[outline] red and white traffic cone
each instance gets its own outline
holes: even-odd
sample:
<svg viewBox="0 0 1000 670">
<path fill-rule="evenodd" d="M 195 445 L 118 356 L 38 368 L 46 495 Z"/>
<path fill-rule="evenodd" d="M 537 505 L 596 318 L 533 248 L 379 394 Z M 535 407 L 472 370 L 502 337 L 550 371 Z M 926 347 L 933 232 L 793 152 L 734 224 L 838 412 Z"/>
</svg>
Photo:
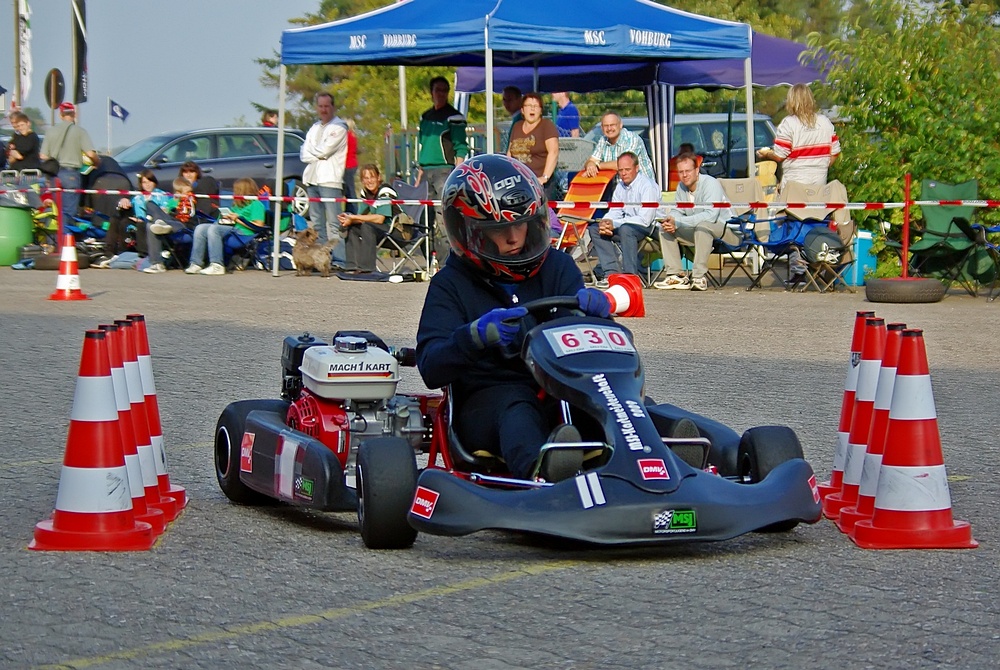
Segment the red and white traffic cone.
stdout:
<svg viewBox="0 0 1000 670">
<path fill-rule="evenodd" d="M 849 435 L 854 406 L 860 361 L 862 340 L 864 331 L 864 323 L 866 318 L 875 316 L 875 311 L 857 311 L 855 319 L 840 417 L 838 428 L 838 436 L 830 481 L 818 485 L 819 495 L 823 498 L 841 490 Z"/>
<path fill-rule="evenodd" d="M 148 337 L 144 314 L 129 314 L 126 318 L 133 323 L 132 333 L 136 351 L 152 447 L 156 459 L 158 484 L 161 495 L 173 498 L 177 503 L 179 509 L 183 509 L 188 501 L 185 489 L 171 483 L 166 464 L 165 450 L 160 415 L 156 393 Z"/>
<path fill-rule="evenodd" d="M 943 457 L 922 329 L 907 329 L 902 332 L 902 339 L 888 422 L 886 445 L 879 476 L 872 519 L 857 521 L 850 537 L 859 547 L 877 549 L 974 548 L 979 545 L 972 537 L 970 523 L 953 520 L 950 494 Z"/>
<path fill-rule="evenodd" d="M 55 509 L 52 518 L 36 524 L 29 550 L 93 551 L 133 551 L 150 549 L 155 539 L 151 525 L 135 520 L 122 444 L 105 332 L 98 330 L 87 330 L 85 335 Z"/>
<path fill-rule="evenodd" d="M 118 326 L 111 324 L 105 324 L 98 327 L 107 334 L 108 351 L 123 449 L 132 501 L 133 510 L 136 520 L 148 523 L 152 526 L 154 534 L 158 536 L 165 531 L 166 521 L 162 510 L 147 506 L 140 459 L 138 454 L 122 355 L 121 335 Z"/>
<path fill-rule="evenodd" d="M 838 528 L 849 534 L 857 522 L 863 519 L 870 519 L 873 513 L 879 473 L 884 452 L 893 388 L 897 369 L 902 332 L 907 326 L 902 323 L 889 323 L 887 327 L 885 348 L 880 369 L 873 410 L 872 424 L 859 487 L 857 504 L 841 509 L 837 522 Z"/>
<path fill-rule="evenodd" d="M 61 249 L 59 271 L 57 278 L 56 290 L 49 296 L 48 300 L 66 301 L 89 300 L 88 296 L 82 292 L 79 277 L 79 269 L 74 237 L 68 233 L 63 236 L 63 241 Z"/>
<path fill-rule="evenodd" d="M 865 332 L 863 339 L 855 401 L 841 491 L 832 494 L 823 499 L 824 514 L 830 519 L 838 521 L 841 509 L 856 504 L 866 452 L 870 437 L 877 386 L 885 344 L 886 330 L 884 319 L 875 317 L 866 318 Z"/>
<path fill-rule="evenodd" d="M 128 320 L 115 320 L 115 324 L 119 327 L 120 339 L 123 355 L 123 363 L 137 447 L 142 473 L 144 489 L 148 506 L 162 510 L 166 521 L 171 522 L 177 517 L 179 510 L 176 500 L 161 494 L 158 483 L 156 463 L 156 458 L 151 442 L 138 364 L 131 332 L 132 322 Z"/>
<path fill-rule="evenodd" d="M 644 302 L 641 279 L 636 275 L 624 273 L 614 273 L 607 276 L 609 287 L 604 293 L 611 303 L 611 314 L 615 316 L 630 317 L 641 317 L 645 316 Z"/>
</svg>

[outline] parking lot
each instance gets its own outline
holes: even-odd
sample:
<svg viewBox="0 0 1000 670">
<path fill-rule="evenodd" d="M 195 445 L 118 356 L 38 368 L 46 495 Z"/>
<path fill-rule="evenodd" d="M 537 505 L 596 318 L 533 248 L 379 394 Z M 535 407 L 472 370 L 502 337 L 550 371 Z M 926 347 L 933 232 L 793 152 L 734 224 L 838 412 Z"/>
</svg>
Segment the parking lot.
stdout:
<svg viewBox="0 0 1000 670">
<path fill-rule="evenodd" d="M 287 507 L 242 508 L 228 502 L 214 481 L 211 442 L 216 419 L 226 404 L 236 399 L 278 397 L 281 339 L 305 330 L 326 338 L 339 329 L 369 329 L 394 346 L 412 346 L 426 285 L 355 282 L 248 271 L 220 277 L 85 270 L 80 277 L 89 302 L 49 302 L 56 273 L 0 269 L 0 455 L 0 556 L 9 573 L 0 593 L 0 667 L 117 668 L 730 668 L 993 668 L 1000 650 L 997 458 L 1000 306 L 953 291 L 940 304 L 868 304 L 861 294 L 788 293 L 778 290 L 646 291 L 646 317 L 622 321 L 632 330 L 645 367 L 648 394 L 721 420 L 739 431 L 755 425 L 788 424 L 797 431 L 819 479 L 829 478 L 854 314 L 861 308 L 924 330 L 955 517 L 971 522 L 979 549 L 958 551 L 866 551 L 858 549 L 827 520 L 780 535 L 749 535 L 723 543 L 620 550 L 595 549 L 494 532 L 451 538 L 421 535 L 410 551 L 372 552 L 363 548 L 353 515 L 316 513 Z M 148 553 L 56 553 L 27 551 L 35 523 L 50 516 L 55 499 L 84 330 L 136 311 L 146 314 L 171 479 L 186 488 L 192 502 Z M 423 389 L 415 370 L 405 369 L 400 391 Z"/>
</svg>

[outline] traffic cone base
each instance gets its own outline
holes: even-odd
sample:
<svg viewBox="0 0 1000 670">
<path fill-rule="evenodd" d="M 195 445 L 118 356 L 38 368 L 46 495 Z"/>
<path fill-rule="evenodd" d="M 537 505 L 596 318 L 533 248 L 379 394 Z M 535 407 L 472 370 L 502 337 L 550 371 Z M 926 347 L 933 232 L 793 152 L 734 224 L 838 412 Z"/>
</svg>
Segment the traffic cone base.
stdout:
<svg viewBox="0 0 1000 670">
<path fill-rule="evenodd" d="M 641 279 L 636 275 L 625 273 L 614 273 L 608 275 L 609 288 L 603 292 L 611 304 L 611 312 L 612 316 L 631 317 L 645 317 L 645 310 Z"/>
<path fill-rule="evenodd" d="M 856 521 L 849 536 L 861 548 L 878 549 L 976 548 L 978 544 L 972 537 L 970 523 L 953 520 L 950 493 L 937 424 L 936 412 L 922 333 L 919 329 L 903 329 L 883 454 L 874 501 L 874 509 L 871 518 Z"/>
<path fill-rule="evenodd" d="M 93 532 L 81 531 L 69 531 L 58 527 L 55 519 L 38 522 L 35 527 L 34 538 L 29 545 L 29 549 L 51 551 L 145 551 L 151 548 L 156 538 L 152 527 L 149 523 L 134 521 L 131 529 L 114 531 L 102 530 Z"/>
<path fill-rule="evenodd" d="M 56 289 L 47 299 L 57 301 L 67 301 L 90 300 L 88 296 L 81 291 L 78 261 L 76 252 L 75 241 L 72 234 L 65 234 L 63 238 Z"/>
</svg>

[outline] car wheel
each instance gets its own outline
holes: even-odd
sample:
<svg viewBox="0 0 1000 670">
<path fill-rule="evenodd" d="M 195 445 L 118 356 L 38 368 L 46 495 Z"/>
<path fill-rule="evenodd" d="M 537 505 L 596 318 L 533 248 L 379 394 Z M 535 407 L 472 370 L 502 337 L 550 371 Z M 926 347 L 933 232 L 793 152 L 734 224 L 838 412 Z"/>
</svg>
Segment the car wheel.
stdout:
<svg viewBox="0 0 1000 670">
<path fill-rule="evenodd" d="M 221 415 L 217 423 L 214 446 L 214 455 L 216 475 L 220 488 L 231 501 L 246 505 L 259 505 L 273 503 L 274 500 L 246 486 L 240 479 L 240 453 L 246 418 L 251 411 L 258 410 L 279 412 L 283 415 L 287 412 L 288 402 L 280 400 L 267 399 L 239 401 L 229 404 Z"/>
<path fill-rule="evenodd" d="M 383 437 L 366 440 L 359 445 L 356 464 L 356 477 L 358 504 L 358 517 L 361 535 L 365 546 L 371 549 L 398 549 L 409 548 L 415 541 L 418 532 L 408 524 L 407 516 L 412 503 L 417 481 L 417 469 L 414 450 L 406 440 L 394 437 Z"/>
<path fill-rule="evenodd" d="M 289 196 L 293 198 L 289 208 L 292 212 L 304 218 L 308 219 L 310 203 L 308 199 L 308 195 L 305 185 L 299 179 L 294 179 L 289 189 Z"/>
<path fill-rule="evenodd" d="M 776 467 L 792 459 L 803 459 L 804 455 L 798 437 L 792 429 L 784 426 L 762 426 L 749 429 L 742 436 L 738 449 L 738 475 L 749 483 L 757 483 L 764 480 Z M 786 532 L 792 530 L 799 522 L 794 520 L 780 522 L 761 528 L 758 532 Z"/>
<path fill-rule="evenodd" d="M 866 297 L 869 302 L 886 303 L 930 303 L 939 302 L 945 295 L 945 285 L 940 281 L 930 278 L 881 278 L 867 280 L 865 286 Z"/>
</svg>

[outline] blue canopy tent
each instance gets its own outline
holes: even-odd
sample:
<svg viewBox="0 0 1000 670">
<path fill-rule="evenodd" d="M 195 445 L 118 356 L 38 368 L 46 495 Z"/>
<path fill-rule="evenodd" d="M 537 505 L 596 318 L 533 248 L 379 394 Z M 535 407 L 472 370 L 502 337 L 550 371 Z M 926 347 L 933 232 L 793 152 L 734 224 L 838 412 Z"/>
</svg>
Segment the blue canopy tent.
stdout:
<svg viewBox="0 0 1000 670">
<path fill-rule="evenodd" d="M 584 66 L 502 67 L 494 68 L 493 79 L 494 92 L 512 84 L 524 91 L 531 90 L 542 92 L 564 91 L 587 92 L 605 90 L 645 89 L 651 123 L 663 118 L 668 126 L 672 126 L 675 88 L 740 88 L 746 86 L 745 61 L 741 59 L 713 59 L 709 60 L 676 60 L 653 62 Z M 803 64 L 800 59 L 808 47 L 802 43 L 753 32 L 751 56 L 752 84 L 756 86 L 772 86 L 814 82 L 823 78 L 823 72 L 817 67 Z M 455 89 L 461 94 L 477 93 L 486 91 L 486 72 L 484 67 L 464 66 L 457 69 Z M 672 153 L 668 135 L 664 132 L 662 146 L 654 146 L 654 162 L 659 166 Z"/>
<path fill-rule="evenodd" d="M 492 75 L 494 65 L 558 66 L 563 65 L 596 65 L 626 62 L 726 58 L 745 59 L 746 81 L 750 75 L 751 31 L 749 25 L 700 16 L 642 0 L 618 0 L 610 13 L 607 0 L 552 0 L 546 4 L 531 0 L 463 0 L 457 3 L 440 0 L 407 0 L 365 14 L 320 25 L 282 31 L 280 68 L 278 174 L 282 169 L 286 67 L 301 64 L 328 64 L 484 66 L 487 89 L 494 90 Z M 493 151 L 493 108 L 487 105 L 487 151 Z M 653 143 L 664 144 L 666 124 L 650 128 Z"/>
</svg>

